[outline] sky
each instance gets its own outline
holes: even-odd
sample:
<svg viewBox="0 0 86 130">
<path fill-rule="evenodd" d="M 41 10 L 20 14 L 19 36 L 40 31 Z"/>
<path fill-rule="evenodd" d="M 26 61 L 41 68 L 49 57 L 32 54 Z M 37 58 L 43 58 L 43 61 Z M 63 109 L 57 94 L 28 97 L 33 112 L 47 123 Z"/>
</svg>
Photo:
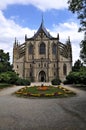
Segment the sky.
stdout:
<svg viewBox="0 0 86 130">
<path fill-rule="evenodd" d="M 70 37 L 72 47 L 73 55 L 73 64 L 78 58 L 79 60 L 80 46 L 80 41 L 84 38 L 83 33 L 79 33 L 78 30 L 79 26 L 79 21 L 76 14 L 72 14 L 68 9 L 68 7 L 67 0 L 52 0 L 54 1 L 48 0 L 2 0 L 4 1 L 0 1 L 0 49 L 2 49 L 6 52 L 9 52 L 10 56 L 10 61 L 12 64 L 13 43 L 14 45 L 15 36 L 20 44 L 21 44 L 24 42 L 25 34 L 27 34 L 28 38 L 34 35 L 34 34 L 38 29 L 40 25 L 42 20 L 42 16 L 43 16 L 44 22 L 44 24 L 46 28 L 50 33 L 52 36 L 56 37 L 59 32 L 60 40 L 60 42 L 62 42 L 65 44 L 68 38 L 69 35 Z"/>
</svg>

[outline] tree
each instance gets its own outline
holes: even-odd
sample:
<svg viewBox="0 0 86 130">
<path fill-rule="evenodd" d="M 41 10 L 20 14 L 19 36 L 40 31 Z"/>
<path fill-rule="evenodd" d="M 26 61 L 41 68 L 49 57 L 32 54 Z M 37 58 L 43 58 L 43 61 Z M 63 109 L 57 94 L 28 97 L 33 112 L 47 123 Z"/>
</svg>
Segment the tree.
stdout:
<svg viewBox="0 0 86 130">
<path fill-rule="evenodd" d="M 17 75 L 19 74 L 15 74 L 17 73 L 12 70 L 12 65 L 10 65 L 9 58 L 9 53 L 6 53 L 2 50 L 0 50 L 0 83 L 16 84 L 17 85 L 30 85 L 30 81 L 26 79 L 22 79 Z"/>
<path fill-rule="evenodd" d="M 9 60 L 9 53 L 4 53 L 4 52 L 1 48 L 0 53 L 0 62 L 8 62 Z"/>
<path fill-rule="evenodd" d="M 81 26 L 78 31 L 80 32 L 83 31 L 85 32 L 85 36 L 84 40 L 82 40 L 80 45 L 81 49 L 80 53 L 80 57 L 86 65 L 86 0 L 68 0 L 69 8 L 69 10 L 73 12 L 73 13 L 77 13 L 78 19 L 80 19 L 80 22 Z"/>
<path fill-rule="evenodd" d="M 77 13 L 78 17 L 76 18 L 80 19 L 81 28 L 80 26 L 79 31 L 86 31 L 86 0 L 68 0 L 69 8 L 69 10 L 73 12 L 73 13 Z"/>
<path fill-rule="evenodd" d="M 86 86 L 86 68 L 83 68 L 83 72 L 82 70 L 75 72 L 74 71 L 70 72 L 68 76 L 67 75 L 65 82 L 64 80 L 64 84 L 74 84 L 72 83 L 77 84 L 85 84 Z"/>
<path fill-rule="evenodd" d="M 74 64 L 74 66 L 72 68 L 73 71 L 78 71 L 83 67 L 83 63 L 80 63 L 82 62 L 78 59 Z"/>
<path fill-rule="evenodd" d="M 12 65 L 10 65 L 9 58 L 9 53 L 6 53 L 2 50 L 0 50 L 0 73 L 8 71 L 12 71 Z"/>
<path fill-rule="evenodd" d="M 86 39 L 85 39 L 83 40 L 82 40 L 80 45 L 81 49 L 80 53 L 80 57 L 84 62 L 86 65 Z"/>
</svg>

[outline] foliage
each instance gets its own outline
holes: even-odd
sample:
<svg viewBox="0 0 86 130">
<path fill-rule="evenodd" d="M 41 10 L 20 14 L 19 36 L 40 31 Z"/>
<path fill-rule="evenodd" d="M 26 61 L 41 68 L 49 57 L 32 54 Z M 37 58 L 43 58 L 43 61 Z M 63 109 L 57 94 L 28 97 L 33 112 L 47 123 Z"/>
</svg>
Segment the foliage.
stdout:
<svg viewBox="0 0 86 130">
<path fill-rule="evenodd" d="M 68 0 L 69 8 L 69 10 L 73 12 L 73 13 L 77 13 L 78 19 L 80 19 L 81 28 L 80 26 L 79 30 L 80 31 L 78 32 L 83 31 L 85 32 L 85 36 L 84 40 L 81 41 L 81 46 L 80 44 L 81 49 L 80 53 L 80 57 L 84 62 L 86 65 L 86 0 Z"/>
<path fill-rule="evenodd" d="M 4 51 L 2 50 L 0 50 L 0 73 L 8 71 L 12 71 L 12 65 L 10 65 L 9 58 L 9 53 L 4 53 Z"/>
<path fill-rule="evenodd" d="M 52 85 L 60 85 L 61 81 L 62 80 L 55 78 L 57 79 L 54 79 L 51 81 Z"/>
<path fill-rule="evenodd" d="M 74 64 L 73 68 L 72 66 L 72 71 L 79 71 L 82 66 L 83 68 L 83 63 L 78 59 Z"/>
<path fill-rule="evenodd" d="M 70 73 L 66 78 L 66 81 L 65 79 L 64 84 L 85 84 L 86 86 L 86 67 L 82 67 L 81 69 L 80 67 L 80 70 L 76 72 L 73 71 L 71 72 Z"/>
<path fill-rule="evenodd" d="M 18 77 L 18 76 L 15 72 L 9 71 L 8 72 L 4 72 L 0 74 L 0 83 L 6 83 L 10 84 L 23 85 L 30 85 L 30 81 L 26 79 L 22 79 Z"/>
<path fill-rule="evenodd" d="M 80 57 L 84 62 L 86 65 L 86 39 L 84 40 L 82 40 L 80 45 L 81 49 L 80 53 Z"/>
<path fill-rule="evenodd" d="M 78 17 L 76 18 L 80 19 L 81 28 L 80 26 L 79 31 L 86 31 L 86 0 L 68 0 L 69 8 L 69 10 L 73 12 L 73 13 L 77 13 L 77 14 Z"/>
<path fill-rule="evenodd" d="M 16 84 L 17 85 L 30 85 L 30 81 L 27 81 L 29 80 L 19 78 L 19 77 L 12 69 L 12 65 L 10 65 L 9 58 L 9 53 L 4 53 L 4 51 L 2 50 L 0 50 L 0 83 Z"/>
<path fill-rule="evenodd" d="M 0 62 L 8 62 L 9 60 L 9 53 L 4 53 L 4 52 L 1 48 L 0 53 Z"/>
<path fill-rule="evenodd" d="M 30 85 L 30 81 L 26 79 L 24 79 L 18 78 L 15 84 L 18 85 Z"/>
<path fill-rule="evenodd" d="M 16 80 L 17 82 L 18 76 L 15 72 L 9 71 L 8 72 L 4 72 L 0 74 L 0 82 L 2 83 L 6 82 L 4 83 L 15 84 Z"/>
<path fill-rule="evenodd" d="M 80 79 L 79 74 L 79 72 L 72 72 L 69 74 L 70 75 L 66 77 L 66 78 L 68 82 L 74 84 L 72 83 L 77 83 L 78 84 Z"/>
</svg>

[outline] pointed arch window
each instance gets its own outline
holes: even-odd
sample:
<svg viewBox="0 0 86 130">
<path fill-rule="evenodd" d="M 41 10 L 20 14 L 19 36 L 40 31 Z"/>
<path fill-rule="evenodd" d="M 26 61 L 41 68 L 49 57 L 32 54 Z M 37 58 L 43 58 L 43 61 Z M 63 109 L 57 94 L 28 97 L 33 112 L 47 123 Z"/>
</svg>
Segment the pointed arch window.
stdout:
<svg viewBox="0 0 86 130">
<path fill-rule="evenodd" d="M 39 54 L 45 54 L 46 52 L 46 48 L 45 43 L 42 42 L 40 45 L 39 50 Z"/>
<path fill-rule="evenodd" d="M 33 52 L 33 46 L 34 45 L 30 44 L 29 49 L 29 54 L 32 54 Z"/>
<path fill-rule="evenodd" d="M 57 52 L 57 47 L 55 43 L 54 43 L 52 47 L 52 52 L 55 56 Z"/>
<path fill-rule="evenodd" d="M 63 66 L 63 74 L 66 75 L 67 75 L 67 65 L 65 63 Z"/>
</svg>

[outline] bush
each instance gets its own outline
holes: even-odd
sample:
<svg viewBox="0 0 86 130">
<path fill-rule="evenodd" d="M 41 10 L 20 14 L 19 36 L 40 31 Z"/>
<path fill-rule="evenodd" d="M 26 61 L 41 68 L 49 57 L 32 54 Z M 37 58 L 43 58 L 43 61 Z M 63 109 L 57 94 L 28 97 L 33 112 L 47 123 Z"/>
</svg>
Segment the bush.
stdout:
<svg viewBox="0 0 86 130">
<path fill-rule="evenodd" d="M 18 76 L 15 72 L 9 71 L 7 72 L 1 73 L 0 76 L 0 82 L 3 83 L 13 84 L 20 85 L 30 85 L 30 81 L 26 79 L 22 79 L 18 77 Z"/>
<path fill-rule="evenodd" d="M 60 79 L 54 79 L 51 81 L 52 85 L 60 85 L 61 81 Z"/>
<path fill-rule="evenodd" d="M 86 84 L 86 71 L 81 71 L 77 72 L 72 72 L 67 76 L 65 81 L 62 83 L 67 84 Z"/>
<path fill-rule="evenodd" d="M 24 79 L 18 78 L 15 84 L 18 85 L 30 85 L 30 81 L 26 79 Z"/>
<path fill-rule="evenodd" d="M 6 72 L 4 72 L 0 74 L 0 82 L 3 83 L 3 82 L 11 84 L 15 84 L 16 80 L 18 79 L 18 75 L 14 72 L 10 71 Z"/>
</svg>

